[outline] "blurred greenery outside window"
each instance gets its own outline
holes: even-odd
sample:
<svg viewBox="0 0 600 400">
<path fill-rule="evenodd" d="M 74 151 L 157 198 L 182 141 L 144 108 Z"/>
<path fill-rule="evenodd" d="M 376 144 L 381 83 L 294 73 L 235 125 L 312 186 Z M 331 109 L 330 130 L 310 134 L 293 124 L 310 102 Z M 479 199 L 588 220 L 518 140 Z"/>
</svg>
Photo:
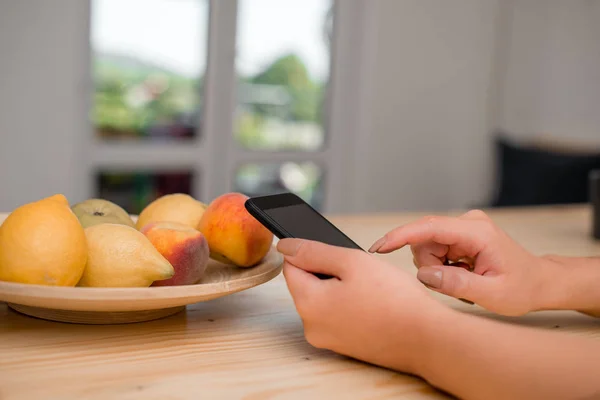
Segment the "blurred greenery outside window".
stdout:
<svg viewBox="0 0 600 400">
<path fill-rule="evenodd" d="M 93 46 L 92 71 L 94 83 L 93 106 L 91 117 L 98 138 L 105 140 L 170 140 L 199 138 L 204 102 L 204 66 L 206 55 L 198 49 L 196 59 L 201 59 L 196 70 L 175 67 L 159 57 L 155 58 L 140 50 L 147 50 L 151 44 L 143 42 L 145 37 L 136 32 L 137 38 L 128 38 L 131 51 L 114 50 L 98 36 L 95 41 L 103 46 Z M 325 143 L 324 121 L 329 62 L 329 42 L 331 34 L 332 10 L 331 0 L 312 0 L 314 12 L 306 15 L 301 23 L 312 22 L 312 26 L 320 26 L 321 32 L 310 32 L 320 37 L 319 50 L 313 58 L 325 65 L 325 73 L 312 74 L 307 62 L 296 49 L 307 45 L 291 42 L 287 51 L 272 52 L 255 71 L 247 74 L 236 59 L 236 103 L 233 134 L 238 145 L 247 150 L 286 151 L 318 151 Z M 237 170 L 234 179 L 236 190 L 247 190 L 250 195 L 285 190 L 295 191 L 308 200 L 313 199 L 321 184 L 322 171 L 312 163 L 245 164 Z M 150 4 L 136 0 L 127 0 L 129 15 L 119 17 L 122 23 L 123 36 L 137 29 L 149 29 L 148 21 L 141 21 L 140 16 L 156 19 L 152 23 L 164 23 L 156 9 L 172 4 L 163 0 L 151 0 Z M 180 22 L 189 25 L 197 19 L 195 32 L 200 38 L 208 26 L 208 3 L 203 0 L 187 0 L 183 1 L 196 12 L 195 18 Z M 195 49 L 184 37 L 185 29 L 177 27 L 177 19 L 169 21 L 173 29 L 164 29 L 165 41 L 182 41 L 180 55 Z M 92 20 L 99 31 L 108 32 L 118 13 L 107 8 Z M 254 7 L 267 7 L 269 3 L 262 0 L 239 0 L 239 7 L 242 11 Z M 286 4 L 295 7 L 303 7 L 303 0 L 277 0 L 277 5 Z M 246 33 L 257 29 L 255 9 L 254 16 L 247 18 Z M 246 46 L 245 54 L 253 54 L 260 44 L 252 43 Z M 93 0 L 97 7 L 108 7 L 110 0 Z M 106 176 L 98 185 L 110 185 L 111 179 Z M 238 23 L 244 25 L 245 15 L 241 11 Z M 152 7 L 154 15 L 145 14 Z M 291 18 L 287 11 L 282 19 Z M 273 41 L 280 40 L 274 34 Z M 252 187 L 259 192 L 250 192 Z M 278 48 L 285 49 L 285 43 Z"/>
</svg>

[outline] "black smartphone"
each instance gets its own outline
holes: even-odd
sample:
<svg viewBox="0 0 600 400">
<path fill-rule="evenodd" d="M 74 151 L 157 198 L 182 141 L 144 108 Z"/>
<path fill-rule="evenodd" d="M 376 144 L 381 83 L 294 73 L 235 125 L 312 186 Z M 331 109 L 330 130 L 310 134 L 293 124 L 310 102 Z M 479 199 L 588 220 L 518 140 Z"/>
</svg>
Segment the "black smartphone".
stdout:
<svg viewBox="0 0 600 400">
<path fill-rule="evenodd" d="M 250 214 L 280 239 L 287 238 L 298 238 L 317 241 L 331 245 L 355 249 L 364 250 L 311 206 L 292 192 L 272 195 L 262 196 L 249 198 L 245 203 L 245 207 Z M 332 276 L 316 274 L 320 279 L 328 279 Z"/>
</svg>

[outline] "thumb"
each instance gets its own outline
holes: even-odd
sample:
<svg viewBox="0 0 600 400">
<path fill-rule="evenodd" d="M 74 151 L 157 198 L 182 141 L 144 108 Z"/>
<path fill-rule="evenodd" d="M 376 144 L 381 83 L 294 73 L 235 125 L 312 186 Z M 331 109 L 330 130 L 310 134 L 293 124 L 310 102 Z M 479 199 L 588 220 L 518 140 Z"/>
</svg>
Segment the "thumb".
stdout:
<svg viewBox="0 0 600 400">
<path fill-rule="evenodd" d="M 359 250 L 352 249 L 329 245 L 316 241 L 287 238 L 279 241 L 277 248 L 284 256 L 286 262 L 296 267 L 308 272 L 325 274 L 333 276 L 343 280 L 367 255 L 366 253 Z"/>
<path fill-rule="evenodd" d="M 476 303 L 484 296 L 492 291 L 490 277 L 486 277 L 469 271 L 463 268 L 448 266 L 435 266 L 433 267 L 423 267 L 418 270 L 417 277 L 422 283 L 434 290 L 452 297 L 466 299 Z"/>
</svg>

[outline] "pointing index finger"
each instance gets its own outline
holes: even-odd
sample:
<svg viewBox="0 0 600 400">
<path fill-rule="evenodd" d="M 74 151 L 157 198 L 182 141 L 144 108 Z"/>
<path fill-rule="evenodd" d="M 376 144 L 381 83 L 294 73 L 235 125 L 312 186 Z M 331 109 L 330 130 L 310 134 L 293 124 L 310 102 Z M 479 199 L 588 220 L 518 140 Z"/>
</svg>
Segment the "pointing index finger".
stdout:
<svg viewBox="0 0 600 400">
<path fill-rule="evenodd" d="M 396 228 L 385 235 L 379 247 L 371 250 L 380 253 L 387 253 L 401 248 L 407 245 L 415 245 L 423 243 L 432 242 L 450 246 L 459 245 L 469 253 L 468 256 L 474 256 L 481 251 L 484 245 L 485 229 L 481 221 L 473 220 L 467 220 L 449 217 L 437 216 L 432 217 L 427 217 L 400 227 Z"/>
</svg>

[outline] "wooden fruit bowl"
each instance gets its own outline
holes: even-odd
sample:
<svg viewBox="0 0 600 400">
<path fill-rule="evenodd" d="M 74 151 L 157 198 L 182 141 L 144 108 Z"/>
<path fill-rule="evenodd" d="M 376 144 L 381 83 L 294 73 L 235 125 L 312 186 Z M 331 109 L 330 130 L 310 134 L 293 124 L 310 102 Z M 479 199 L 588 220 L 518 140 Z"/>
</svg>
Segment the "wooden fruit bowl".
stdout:
<svg viewBox="0 0 600 400">
<path fill-rule="evenodd" d="M 282 271 L 283 257 L 272 247 L 260 264 L 250 268 L 242 268 L 217 262 L 211 259 L 204 276 L 200 283 L 192 285 L 138 288 L 110 288 L 62 287 L 14 283 L 0 281 L 0 302 L 4 301 L 14 310 L 30 316 L 55 321 L 88 324 L 110 324 L 140 322 L 162 318 L 182 311 L 186 305 L 211 300 L 255 287 L 273 279 Z M 7 215 L 0 214 L 0 225 Z"/>
</svg>

